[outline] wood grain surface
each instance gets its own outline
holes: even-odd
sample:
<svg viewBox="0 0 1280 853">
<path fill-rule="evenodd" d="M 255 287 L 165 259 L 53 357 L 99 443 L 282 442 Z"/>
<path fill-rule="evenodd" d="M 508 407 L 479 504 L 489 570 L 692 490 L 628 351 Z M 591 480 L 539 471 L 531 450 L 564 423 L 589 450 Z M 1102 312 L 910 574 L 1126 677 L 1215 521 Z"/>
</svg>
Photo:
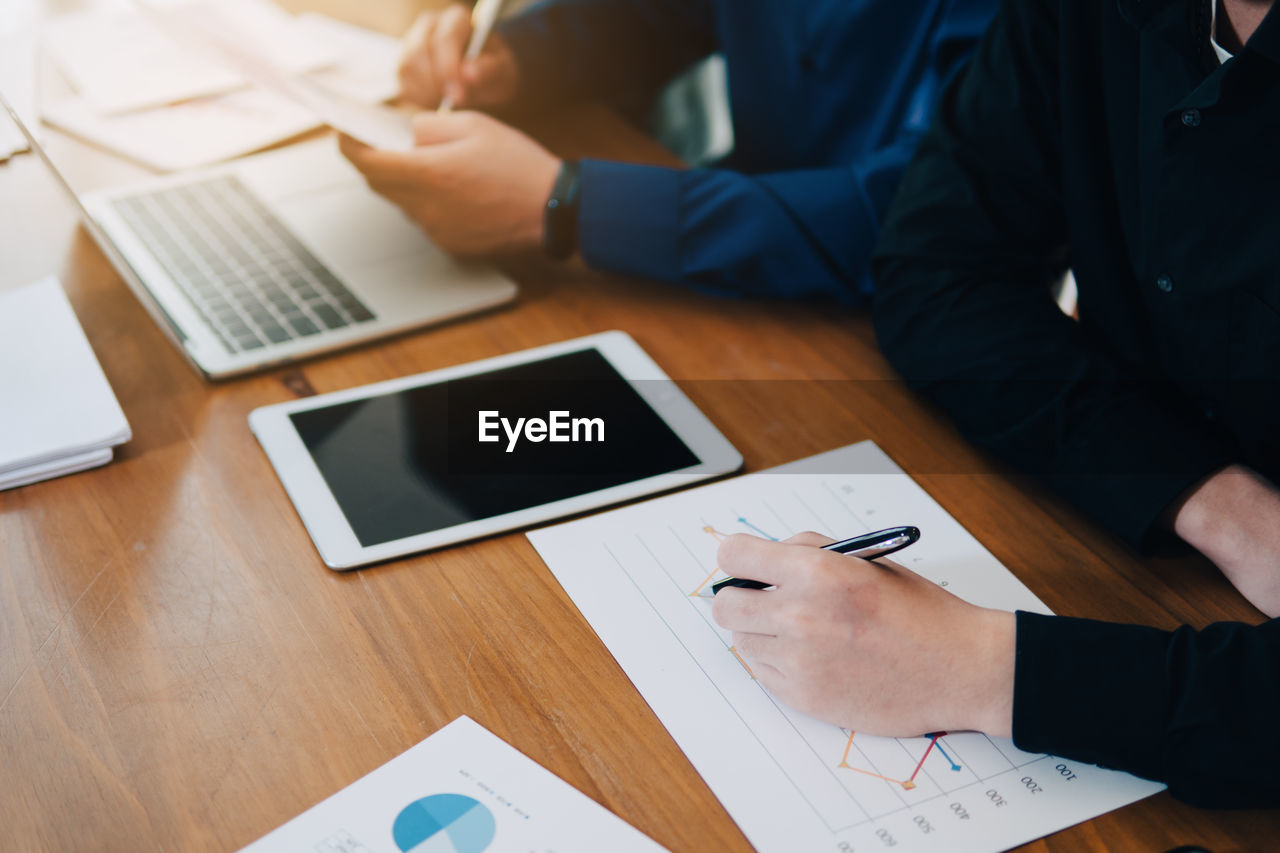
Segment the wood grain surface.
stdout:
<svg viewBox="0 0 1280 853">
<path fill-rule="evenodd" d="M 6 850 L 231 850 L 248 843 L 408 748 L 460 714 L 467 714 L 662 844 L 676 851 L 747 850 L 749 845 L 519 532 L 340 575 L 324 568 L 245 420 L 251 409 L 307 391 L 332 391 L 615 328 L 629 331 L 736 445 L 752 471 L 867 438 L 874 439 L 1056 612 L 1159 625 L 1261 619 L 1205 561 L 1191 555 L 1142 560 L 1036 487 L 1011 476 L 965 445 L 943 419 L 911 396 L 880 356 L 865 313 L 707 296 L 521 257 L 503 262 L 523 290 L 511 308 L 221 385 L 203 382 L 164 337 L 76 221 L 75 210 L 39 162 L 27 155 L 0 167 L 0 289 L 49 273 L 59 275 L 135 433 L 106 468 L 0 493 L 0 821 Z M 1033 851 L 1158 851 L 1193 842 L 1217 851 L 1275 849 L 1280 812 L 1200 811 L 1161 795 L 1027 846 Z M 666 162 L 671 158 L 604 110 L 585 108 L 534 125 L 533 132 L 561 152 Z M 59 153 L 86 163 L 100 156 L 59 139 Z"/>
</svg>

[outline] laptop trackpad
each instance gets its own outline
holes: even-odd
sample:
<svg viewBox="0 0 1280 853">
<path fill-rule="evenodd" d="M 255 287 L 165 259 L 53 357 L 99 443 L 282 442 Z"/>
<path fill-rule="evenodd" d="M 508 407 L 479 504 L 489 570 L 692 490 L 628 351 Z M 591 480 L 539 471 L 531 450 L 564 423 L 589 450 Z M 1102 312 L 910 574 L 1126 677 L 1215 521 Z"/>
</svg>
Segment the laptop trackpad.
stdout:
<svg viewBox="0 0 1280 853">
<path fill-rule="evenodd" d="M 428 238 L 393 205 L 370 190 L 358 172 L 340 155 L 333 140 L 322 140 L 265 157 L 236 171 L 240 178 L 316 255 L 345 270 L 353 271 L 395 259 L 421 255 L 425 266 L 439 266 L 447 260 Z"/>
</svg>

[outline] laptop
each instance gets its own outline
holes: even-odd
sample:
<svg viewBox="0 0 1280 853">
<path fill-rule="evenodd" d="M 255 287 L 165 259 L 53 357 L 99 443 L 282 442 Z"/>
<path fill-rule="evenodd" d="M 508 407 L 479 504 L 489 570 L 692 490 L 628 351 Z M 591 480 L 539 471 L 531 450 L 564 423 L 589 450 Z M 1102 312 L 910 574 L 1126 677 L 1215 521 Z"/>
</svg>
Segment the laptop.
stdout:
<svg viewBox="0 0 1280 853">
<path fill-rule="evenodd" d="M 77 196 L 12 109 L 8 111 L 33 147 L 81 206 L 86 227 L 143 304 L 195 367 L 210 379 L 230 377 L 463 316 L 508 302 L 516 296 L 515 284 L 490 267 L 456 260 L 440 250 L 393 205 L 372 192 L 328 136 L 214 167 L 151 179 Z"/>
</svg>

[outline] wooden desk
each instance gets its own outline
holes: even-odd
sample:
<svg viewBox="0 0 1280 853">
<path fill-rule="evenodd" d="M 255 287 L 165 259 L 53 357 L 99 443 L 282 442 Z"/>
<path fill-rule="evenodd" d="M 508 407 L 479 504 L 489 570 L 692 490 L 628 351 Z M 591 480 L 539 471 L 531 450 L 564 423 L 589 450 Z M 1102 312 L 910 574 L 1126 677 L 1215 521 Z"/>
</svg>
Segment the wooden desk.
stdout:
<svg viewBox="0 0 1280 853">
<path fill-rule="evenodd" d="M 672 287 L 617 279 L 526 259 L 509 264 L 524 289 L 516 307 L 296 366 L 213 386 L 202 381 L 164 338 L 75 220 L 74 210 L 34 158 L 22 156 L 0 171 L 0 289 L 51 272 L 59 274 L 136 434 L 107 468 L 0 494 L 0 824 L 8 850 L 229 850 L 244 845 L 396 755 L 462 713 L 470 716 L 661 843 L 677 851 L 747 850 L 745 840 L 520 533 L 506 535 L 345 575 L 325 570 L 245 421 L 253 407 L 289 399 L 300 386 L 326 392 L 613 328 L 629 330 L 741 450 L 750 471 L 872 437 L 1057 612 L 1162 625 L 1259 618 L 1202 559 L 1140 560 L 1043 493 L 995 470 L 892 378 L 864 314 L 697 296 Z M 1280 812 L 1200 812 L 1161 795 L 1028 846 L 1034 851 L 1158 851 L 1193 841 L 1218 851 L 1268 849 L 1280 835 Z M 565 122 L 552 142 L 563 150 L 661 161 L 663 153 L 605 113 L 586 109 Z"/>
</svg>

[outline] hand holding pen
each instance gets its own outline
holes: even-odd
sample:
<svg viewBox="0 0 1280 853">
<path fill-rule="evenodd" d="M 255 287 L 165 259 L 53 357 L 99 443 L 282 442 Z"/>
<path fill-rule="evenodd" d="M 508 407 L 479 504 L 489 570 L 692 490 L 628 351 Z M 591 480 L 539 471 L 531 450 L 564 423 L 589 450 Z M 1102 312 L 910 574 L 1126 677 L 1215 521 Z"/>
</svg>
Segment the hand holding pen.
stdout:
<svg viewBox="0 0 1280 853">
<path fill-rule="evenodd" d="M 869 734 L 900 736 L 968 729 L 1006 736 L 1011 732 L 1016 626 L 1014 614 L 971 605 L 931 580 L 885 559 L 875 562 L 846 559 L 834 549 L 867 547 L 806 533 L 780 543 L 742 534 L 729 537 L 718 547 L 718 566 L 733 577 L 755 581 L 753 589 L 739 584 L 722 584 L 712 603 L 713 620 L 731 633 L 731 646 L 752 677 L 783 702 L 813 717 Z M 914 537 L 900 532 L 903 538 L 880 543 L 901 548 Z"/>
<path fill-rule="evenodd" d="M 473 10 L 457 2 L 440 11 L 423 12 L 416 20 L 404 39 L 404 49 L 399 70 L 400 99 L 423 108 L 436 108 L 446 113 L 455 108 L 499 108 L 512 101 L 519 86 L 519 72 L 514 56 L 501 35 L 492 31 L 502 7 L 502 0 L 478 0 Z"/>
<path fill-rule="evenodd" d="M 912 526 L 901 526 L 876 531 L 823 545 L 822 549 L 867 560 L 871 560 L 889 555 L 909 546 L 920 539 L 920 530 Z M 773 585 L 762 581 L 734 577 L 729 577 L 711 585 L 712 596 L 729 587 L 753 589 L 766 589 Z"/>
</svg>

